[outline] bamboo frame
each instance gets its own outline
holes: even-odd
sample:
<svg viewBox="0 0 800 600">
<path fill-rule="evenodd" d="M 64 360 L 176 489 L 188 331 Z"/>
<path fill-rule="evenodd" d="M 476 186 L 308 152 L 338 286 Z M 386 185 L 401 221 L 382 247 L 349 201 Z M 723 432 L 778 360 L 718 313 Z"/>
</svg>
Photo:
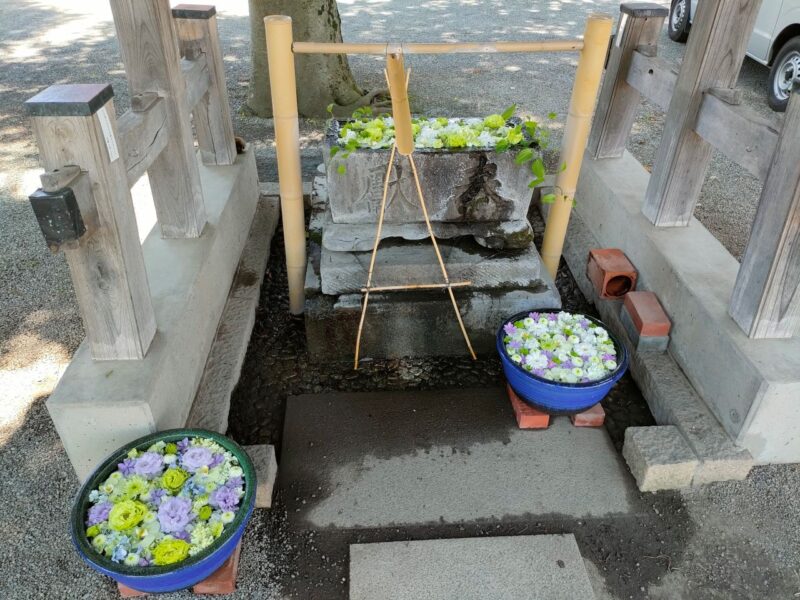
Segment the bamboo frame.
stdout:
<svg viewBox="0 0 800 600">
<path fill-rule="evenodd" d="M 613 20 L 610 16 L 602 14 L 591 14 L 587 21 L 584 38 L 584 46 L 579 59 L 563 138 L 560 163 L 566 168 L 557 175 L 555 185 L 556 199 L 549 212 L 541 252 L 543 263 L 552 277 L 556 278 L 583 158 L 591 128 L 593 112 L 599 90 L 612 29 Z"/>
<path fill-rule="evenodd" d="M 264 18 L 266 36 L 276 143 L 280 196 L 289 289 L 290 312 L 296 315 L 303 314 L 305 301 L 306 238 L 299 144 L 299 131 L 294 56 L 292 52 L 292 21 L 290 17 L 274 15 Z"/>
<path fill-rule="evenodd" d="M 477 42 L 432 43 L 410 43 L 402 44 L 402 53 L 407 54 L 442 54 L 465 53 L 512 53 L 563 52 L 580 51 L 584 49 L 584 40 L 542 40 L 536 41 Z M 360 54 L 387 55 L 389 43 L 338 43 L 316 42 L 295 42 L 292 48 L 295 54 Z"/>
</svg>

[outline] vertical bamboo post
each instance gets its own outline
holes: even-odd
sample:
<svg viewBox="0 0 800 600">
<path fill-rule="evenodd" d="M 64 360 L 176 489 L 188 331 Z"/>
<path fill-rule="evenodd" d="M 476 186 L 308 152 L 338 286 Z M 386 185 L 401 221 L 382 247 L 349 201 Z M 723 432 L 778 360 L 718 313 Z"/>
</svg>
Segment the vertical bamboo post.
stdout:
<svg viewBox="0 0 800 600">
<path fill-rule="evenodd" d="M 264 19 L 265 24 L 271 94 L 275 132 L 282 219 L 283 223 L 290 305 L 290 313 L 302 315 L 304 308 L 304 283 L 306 264 L 306 242 L 299 145 L 299 132 L 294 55 L 292 49 L 292 19 L 287 16 L 272 15 Z"/>
<path fill-rule="evenodd" d="M 392 113 L 395 129 L 395 144 L 398 152 L 405 157 L 413 153 L 414 147 L 409 99 L 408 100 L 407 79 L 404 64 L 402 49 L 398 46 L 387 48 L 387 81 L 391 93 Z"/>
<path fill-rule="evenodd" d="M 542 247 L 542 259 L 551 276 L 555 278 L 563 249 L 564 242 L 584 153 L 591 128 L 592 116 L 603 72 L 613 21 L 609 15 L 601 14 L 592 14 L 588 18 L 584 36 L 584 46 L 580 54 L 571 100 L 562 143 L 561 164 L 565 164 L 565 169 L 558 174 L 555 184 L 556 199 L 549 214 Z"/>
</svg>

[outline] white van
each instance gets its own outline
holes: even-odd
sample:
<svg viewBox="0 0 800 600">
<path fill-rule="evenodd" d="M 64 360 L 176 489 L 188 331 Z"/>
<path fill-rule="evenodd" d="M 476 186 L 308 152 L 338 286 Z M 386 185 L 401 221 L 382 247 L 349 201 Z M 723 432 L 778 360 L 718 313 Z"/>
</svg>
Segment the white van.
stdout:
<svg viewBox="0 0 800 600">
<path fill-rule="evenodd" d="M 794 80 L 800 81 L 800 0 L 763 0 L 761 8 L 747 50 L 747 56 L 771 68 L 769 79 L 768 104 L 775 110 L 785 111 Z M 687 41 L 693 18 L 700 0 L 672 0 L 669 17 L 668 32 L 671 39 L 681 42 Z"/>
</svg>

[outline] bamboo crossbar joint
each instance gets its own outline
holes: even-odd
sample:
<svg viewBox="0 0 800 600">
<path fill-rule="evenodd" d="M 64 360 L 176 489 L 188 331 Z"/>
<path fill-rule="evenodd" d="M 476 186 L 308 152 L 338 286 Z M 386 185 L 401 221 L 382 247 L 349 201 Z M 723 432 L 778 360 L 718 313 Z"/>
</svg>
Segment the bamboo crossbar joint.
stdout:
<svg viewBox="0 0 800 600">
<path fill-rule="evenodd" d="M 584 40 L 541 40 L 537 41 L 470 42 L 434 43 L 410 43 L 402 44 L 403 54 L 442 54 L 465 53 L 535 53 L 558 52 L 578 52 L 584 49 Z M 295 42 L 292 47 L 294 54 L 359 54 L 386 55 L 389 43 L 357 43 Z"/>
</svg>

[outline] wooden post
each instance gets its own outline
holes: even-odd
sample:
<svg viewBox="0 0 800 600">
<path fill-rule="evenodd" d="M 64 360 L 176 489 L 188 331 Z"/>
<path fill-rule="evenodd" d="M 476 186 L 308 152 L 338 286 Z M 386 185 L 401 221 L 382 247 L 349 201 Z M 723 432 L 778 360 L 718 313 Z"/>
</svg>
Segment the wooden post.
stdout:
<svg viewBox="0 0 800 600">
<path fill-rule="evenodd" d="M 168 0 L 111 0 L 118 40 L 129 83 L 131 95 L 153 92 L 164 98 L 169 136 L 167 146 L 149 168 L 148 173 L 158 219 L 163 236 L 172 238 L 199 237 L 207 221 L 190 120 L 190 113 L 186 103 L 186 84 L 181 68 L 177 38 Z"/>
<path fill-rule="evenodd" d="M 754 224 L 733 292 L 729 313 L 750 338 L 787 338 L 800 333 L 800 159 L 800 84 L 795 83 L 777 146 L 762 192 Z"/>
<path fill-rule="evenodd" d="M 621 16 L 609 59 L 596 110 L 588 146 L 590 155 L 596 159 L 621 157 L 624 152 L 630 132 L 638 110 L 641 105 L 641 94 L 626 82 L 626 78 L 635 50 L 640 49 L 654 55 L 665 17 L 668 15 L 668 10 L 660 5 L 649 3 L 623 3 L 620 8 Z"/>
<path fill-rule="evenodd" d="M 704 0 L 699 3 L 685 55 L 665 120 L 662 138 L 654 162 L 654 167 L 644 201 L 643 213 L 656 226 L 686 226 L 690 222 L 696 202 L 699 196 L 713 149 L 694 131 L 704 92 L 710 88 L 731 88 L 735 86 L 748 43 L 762 0 Z"/>
<path fill-rule="evenodd" d="M 52 86 L 26 102 L 39 148 L 42 166 L 50 172 L 68 165 L 78 165 L 88 173 L 97 210 L 99 227 L 84 245 L 65 251 L 93 358 L 97 360 L 143 359 L 155 333 L 156 326 L 125 166 L 117 144 L 118 136 L 111 85 L 60 85 Z"/>
<path fill-rule="evenodd" d="M 558 268 L 583 158 L 590 130 L 593 112 L 603 72 L 613 21 L 609 15 L 593 14 L 588 18 L 584 36 L 584 47 L 581 52 L 578 65 L 562 143 L 561 161 L 566 168 L 557 175 L 555 185 L 556 199 L 550 210 L 542 247 L 542 260 L 551 275 L 555 279 Z"/>
<path fill-rule="evenodd" d="M 228 98 L 224 67 L 217 28 L 215 7 L 210 5 L 199 5 L 181 4 L 172 9 L 178 35 L 180 52 L 184 56 L 202 54 L 206 56 L 211 83 L 208 92 L 193 109 L 192 114 L 202 158 L 205 164 L 230 165 L 236 160 L 236 148 Z"/>
<path fill-rule="evenodd" d="M 299 130 L 294 55 L 292 49 L 292 21 L 290 17 L 274 15 L 265 18 L 265 23 L 271 93 L 275 133 L 282 214 L 291 314 L 302 314 L 304 310 L 304 293 L 306 262 L 306 242 L 299 145 Z"/>
</svg>

